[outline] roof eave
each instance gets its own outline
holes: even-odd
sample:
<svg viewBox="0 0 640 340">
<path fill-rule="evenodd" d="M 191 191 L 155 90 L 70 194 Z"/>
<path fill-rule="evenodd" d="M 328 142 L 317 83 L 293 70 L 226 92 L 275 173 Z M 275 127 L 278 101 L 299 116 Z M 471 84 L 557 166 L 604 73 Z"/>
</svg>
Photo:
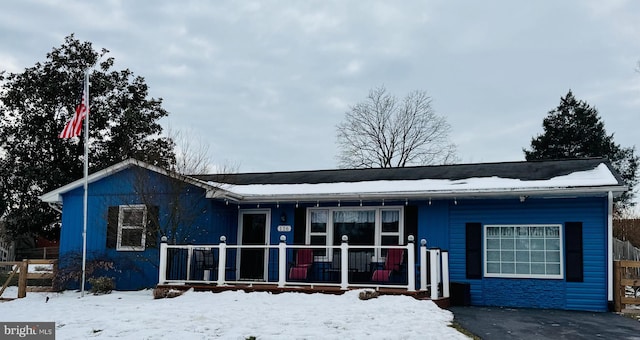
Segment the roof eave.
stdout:
<svg viewBox="0 0 640 340">
<path fill-rule="evenodd" d="M 188 176 L 183 175 L 134 159 L 128 159 L 126 160 L 94 173 L 87 177 L 87 182 L 92 183 L 135 165 L 145 169 L 159 173 L 168 177 L 174 178 L 204 189 L 207 191 L 207 197 L 216 195 L 212 194 L 209 194 L 222 189 L 213 186 L 205 181 Z M 40 196 L 39 197 L 40 200 L 46 203 L 62 203 L 62 194 L 83 186 L 85 178 L 82 178 Z"/>
<path fill-rule="evenodd" d="M 580 187 L 530 188 L 518 188 L 497 190 L 493 189 L 482 190 L 429 190 L 398 192 L 362 192 L 340 193 L 305 194 L 243 195 L 235 195 L 229 196 L 222 194 L 218 197 L 234 201 L 247 203 L 260 202 L 258 203 L 279 202 L 351 201 L 366 200 L 380 200 L 384 199 L 393 200 L 417 199 L 478 198 L 517 197 L 519 196 L 540 197 L 580 196 L 605 195 L 610 191 L 616 197 L 627 190 L 627 186 L 612 185 L 614 186 Z"/>
</svg>

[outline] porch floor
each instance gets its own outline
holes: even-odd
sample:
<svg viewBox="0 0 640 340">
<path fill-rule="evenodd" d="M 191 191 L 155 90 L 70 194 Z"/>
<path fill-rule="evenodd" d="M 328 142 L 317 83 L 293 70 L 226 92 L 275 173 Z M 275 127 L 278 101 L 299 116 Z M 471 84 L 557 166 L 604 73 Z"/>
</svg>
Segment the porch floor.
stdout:
<svg viewBox="0 0 640 340">
<path fill-rule="evenodd" d="M 223 286 L 203 284 L 182 284 L 176 285 L 168 284 L 156 285 L 156 289 L 169 289 L 185 291 L 192 289 L 195 291 L 209 291 L 216 293 L 227 291 L 262 292 L 267 292 L 276 294 L 292 292 L 310 294 L 316 293 L 340 295 L 345 293 L 346 291 L 334 286 L 313 285 L 309 286 L 295 286 L 279 287 L 271 285 L 249 284 L 232 284 Z M 360 288 L 353 288 L 354 289 L 360 289 L 375 290 L 381 295 L 399 295 L 410 296 L 419 300 L 431 300 L 441 308 L 448 308 L 450 305 L 449 297 L 432 300 L 428 291 L 420 291 L 410 292 L 404 289 L 390 288 L 379 287 L 379 288 Z"/>
</svg>

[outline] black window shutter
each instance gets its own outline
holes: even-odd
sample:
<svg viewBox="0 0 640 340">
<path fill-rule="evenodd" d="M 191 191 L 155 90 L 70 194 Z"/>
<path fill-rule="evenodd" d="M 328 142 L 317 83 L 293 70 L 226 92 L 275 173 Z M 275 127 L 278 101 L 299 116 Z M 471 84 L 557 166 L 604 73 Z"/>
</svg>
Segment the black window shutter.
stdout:
<svg viewBox="0 0 640 340">
<path fill-rule="evenodd" d="M 565 222 L 565 243 L 566 261 L 565 265 L 566 277 L 566 282 L 583 282 L 583 268 L 584 264 L 583 259 L 583 245 L 582 222 Z"/>
<path fill-rule="evenodd" d="M 481 223 L 466 223 L 466 279 L 478 279 L 482 278 L 482 255 L 481 257 L 482 244 L 481 233 L 482 229 Z"/>
<path fill-rule="evenodd" d="M 293 232 L 294 230 L 294 238 L 293 243 L 301 245 L 305 244 L 306 235 L 306 208 L 300 207 L 295 209 Z"/>
<path fill-rule="evenodd" d="M 147 206 L 147 224 L 146 229 L 145 244 L 146 248 L 156 248 L 158 243 L 159 227 L 159 206 Z"/>
<path fill-rule="evenodd" d="M 418 239 L 418 205 L 409 205 L 405 206 L 404 213 L 404 239 L 402 244 L 407 244 L 409 235 L 414 235 L 415 253 L 415 259 L 419 259 L 420 243 Z"/>
<path fill-rule="evenodd" d="M 118 220 L 119 210 L 119 206 L 110 206 L 108 209 L 107 223 L 107 227 L 106 248 L 116 248 L 117 240 Z"/>
<path fill-rule="evenodd" d="M 418 206 L 414 205 L 407 205 L 404 210 L 404 240 L 406 243 L 408 235 L 413 235 L 416 243 L 419 244 L 417 232 L 418 232 Z M 418 248 L 416 246 L 416 251 Z"/>
</svg>

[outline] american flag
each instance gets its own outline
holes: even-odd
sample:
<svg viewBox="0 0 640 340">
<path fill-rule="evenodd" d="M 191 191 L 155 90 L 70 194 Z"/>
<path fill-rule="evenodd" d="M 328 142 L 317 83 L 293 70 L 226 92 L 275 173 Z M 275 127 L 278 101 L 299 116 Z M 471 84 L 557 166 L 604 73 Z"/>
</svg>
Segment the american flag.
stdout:
<svg viewBox="0 0 640 340">
<path fill-rule="evenodd" d="M 82 124 L 84 119 L 88 113 L 89 109 L 87 85 L 85 79 L 85 83 L 83 85 L 83 89 L 82 96 L 80 102 L 76 107 L 75 112 L 71 120 L 67 122 L 63 130 L 59 135 L 59 138 L 71 138 L 80 135 L 82 128 Z"/>
</svg>

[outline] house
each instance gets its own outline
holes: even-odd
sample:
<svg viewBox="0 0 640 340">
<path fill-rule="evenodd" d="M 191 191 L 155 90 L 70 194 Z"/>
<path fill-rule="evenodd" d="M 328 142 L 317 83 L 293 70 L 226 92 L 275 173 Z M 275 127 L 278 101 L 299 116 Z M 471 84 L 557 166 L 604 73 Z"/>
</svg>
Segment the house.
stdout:
<svg viewBox="0 0 640 340">
<path fill-rule="evenodd" d="M 112 259 L 119 271 L 114 274 L 118 289 L 137 289 L 163 283 L 252 284 L 334 286 L 344 289 L 355 287 L 393 287 L 410 290 L 421 289 L 448 294 L 448 281 L 468 288 L 472 305 L 480 305 L 606 311 L 613 298 L 612 277 L 612 200 L 628 189 L 606 158 L 547 161 L 487 163 L 380 169 L 334 170 L 183 176 L 131 159 L 89 175 L 87 255 Z M 61 267 L 66 254 L 77 254 L 82 248 L 82 217 L 83 179 L 42 195 L 41 200 L 62 208 L 62 227 L 60 243 Z"/>
<path fill-rule="evenodd" d="M 5 229 L 5 223 L 0 218 L 0 262 L 5 261 L 13 261 L 15 258 L 15 243 L 6 236 Z"/>
</svg>

